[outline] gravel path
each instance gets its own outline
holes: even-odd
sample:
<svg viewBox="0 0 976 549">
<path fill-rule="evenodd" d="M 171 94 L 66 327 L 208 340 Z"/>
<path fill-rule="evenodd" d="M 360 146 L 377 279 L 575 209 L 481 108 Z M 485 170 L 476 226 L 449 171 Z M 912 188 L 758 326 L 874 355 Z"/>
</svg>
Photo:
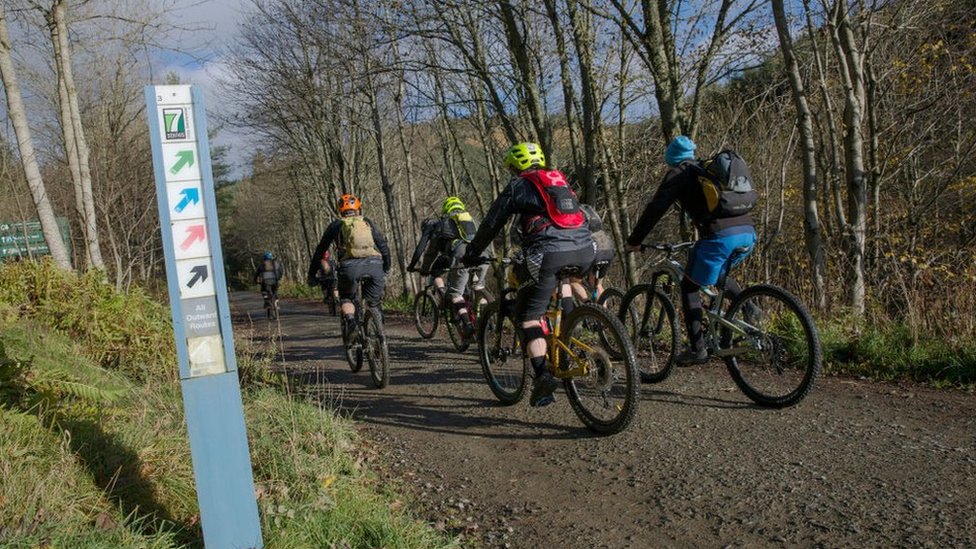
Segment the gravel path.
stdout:
<svg viewBox="0 0 976 549">
<path fill-rule="evenodd" d="M 644 386 L 638 416 L 626 432 L 609 438 L 592 437 L 575 416 L 560 390 L 556 404 L 536 411 L 524 403 L 510 407 L 499 406 L 485 384 L 474 352 L 455 354 L 442 327 L 433 340 L 421 340 L 408 319 L 391 315 L 386 319 L 393 369 L 391 385 L 383 390 L 372 389 L 367 371 L 352 375 L 343 358 L 337 323 L 322 306 L 283 300 L 279 329 L 285 366 L 292 377 L 359 419 L 365 437 L 390 466 L 386 473 L 414 487 L 417 500 L 426 507 L 420 512 L 436 525 L 462 534 L 465 546 L 532 548 L 758 547 L 763 546 L 806 547 L 976 547 L 976 397 L 971 394 L 840 378 L 822 378 L 804 403 L 779 411 L 757 408 L 736 388 L 721 362 L 679 369 L 664 383 Z M 232 296 L 238 310 L 262 318 L 260 297 L 252 293 Z M 263 333 L 266 322 L 254 322 Z"/>
</svg>

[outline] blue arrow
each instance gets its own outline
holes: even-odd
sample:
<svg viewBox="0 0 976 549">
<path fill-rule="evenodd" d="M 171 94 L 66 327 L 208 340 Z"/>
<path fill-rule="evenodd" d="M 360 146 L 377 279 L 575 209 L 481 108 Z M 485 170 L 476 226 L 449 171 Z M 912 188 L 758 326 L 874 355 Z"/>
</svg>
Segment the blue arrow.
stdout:
<svg viewBox="0 0 976 549">
<path fill-rule="evenodd" d="M 184 189 L 179 193 L 184 196 L 175 208 L 176 213 L 180 213 L 191 203 L 195 204 L 199 203 L 199 190 L 194 187 Z"/>
</svg>

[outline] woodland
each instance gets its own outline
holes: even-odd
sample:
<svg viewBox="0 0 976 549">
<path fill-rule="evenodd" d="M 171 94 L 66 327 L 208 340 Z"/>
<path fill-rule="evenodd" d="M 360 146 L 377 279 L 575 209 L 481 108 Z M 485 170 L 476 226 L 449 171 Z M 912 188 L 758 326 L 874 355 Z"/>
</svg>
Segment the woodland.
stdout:
<svg viewBox="0 0 976 549">
<path fill-rule="evenodd" d="M 760 246 L 738 275 L 750 282 L 774 282 L 801 296 L 820 321 L 856 338 L 871 326 L 886 326 L 906 349 L 923 340 L 941 341 L 951 351 L 970 348 L 976 332 L 976 189 L 976 3 L 972 0 L 374 0 L 251 0 L 240 3 L 242 27 L 218 57 L 220 81 L 206 96 L 217 131 L 249 136 L 234 146 L 247 165 L 230 166 L 226 149 L 213 150 L 225 261 L 230 274 L 246 278 L 260 254 L 270 250 L 283 259 L 288 277 L 299 283 L 339 193 L 357 193 L 389 239 L 395 258 L 387 295 L 410 295 L 423 281 L 405 271 L 424 217 L 434 216 L 446 195 L 459 195 L 478 219 L 509 178 L 500 158 L 514 141 L 540 142 L 553 166 L 566 172 L 580 197 L 601 212 L 620 252 L 608 284 L 624 288 L 648 276 L 651 257 L 623 254 L 622 243 L 665 172 L 663 149 L 680 133 L 694 138 L 701 158 L 730 147 L 747 159 L 762 198 L 754 211 Z M 184 26 L 168 15 L 165 3 L 97 0 L 15 0 L 0 6 L 0 69 L 5 96 L 0 151 L 0 221 L 40 220 L 56 263 L 64 269 L 99 270 L 118 288 L 159 285 L 165 277 L 143 94 L 145 84 L 186 83 L 160 70 L 150 51 L 169 47 L 181 33 L 207 31 Z M 649 242 L 692 239 L 691 227 L 675 211 L 651 234 Z M 71 247 L 59 245 L 54 217 L 70 219 Z"/>
</svg>

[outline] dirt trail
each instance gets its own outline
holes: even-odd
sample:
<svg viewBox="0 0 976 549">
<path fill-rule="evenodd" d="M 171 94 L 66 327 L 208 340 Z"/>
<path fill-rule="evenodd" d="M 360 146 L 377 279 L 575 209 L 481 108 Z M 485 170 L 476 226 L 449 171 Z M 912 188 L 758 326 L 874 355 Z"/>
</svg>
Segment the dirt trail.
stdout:
<svg viewBox="0 0 976 549">
<path fill-rule="evenodd" d="M 757 408 L 737 390 L 721 362 L 680 369 L 662 384 L 644 386 L 637 419 L 625 433 L 607 438 L 593 437 L 582 427 L 559 390 L 556 404 L 536 411 L 524 403 L 510 407 L 499 406 L 485 384 L 474 352 L 455 354 L 442 328 L 433 340 L 421 340 L 407 319 L 390 316 L 387 322 L 393 368 L 391 384 L 386 390 L 372 389 L 367 371 L 352 375 L 343 359 L 337 321 L 321 306 L 283 300 L 280 323 L 282 350 L 290 374 L 323 392 L 361 421 L 365 437 L 386 455 L 393 475 L 414 486 L 431 522 L 457 530 L 486 547 L 538 547 L 589 548 L 813 546 L 832 547 L 897 546 L 976 547 L 976 396 L 841 378 L 821 379 L 808 400 L 791 409 L 776 411 Z M 232 300 L 239 310 L 263 319 L 258 295 L 237 293 Z"/>
</svg>

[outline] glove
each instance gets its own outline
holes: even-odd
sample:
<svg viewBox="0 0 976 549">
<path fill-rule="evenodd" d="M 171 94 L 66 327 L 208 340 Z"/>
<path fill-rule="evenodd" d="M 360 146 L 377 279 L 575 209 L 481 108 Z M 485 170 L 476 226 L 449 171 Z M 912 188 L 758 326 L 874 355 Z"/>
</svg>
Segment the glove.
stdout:
<svg viewBox="0 0 976 549">
<path fill-rule="evenodd" d="M 413 266 L 409 266 L 407 269 L 407 271 L 413 273 L 413 272 L 417 272 L 417 268 Z"/>
</svg>

